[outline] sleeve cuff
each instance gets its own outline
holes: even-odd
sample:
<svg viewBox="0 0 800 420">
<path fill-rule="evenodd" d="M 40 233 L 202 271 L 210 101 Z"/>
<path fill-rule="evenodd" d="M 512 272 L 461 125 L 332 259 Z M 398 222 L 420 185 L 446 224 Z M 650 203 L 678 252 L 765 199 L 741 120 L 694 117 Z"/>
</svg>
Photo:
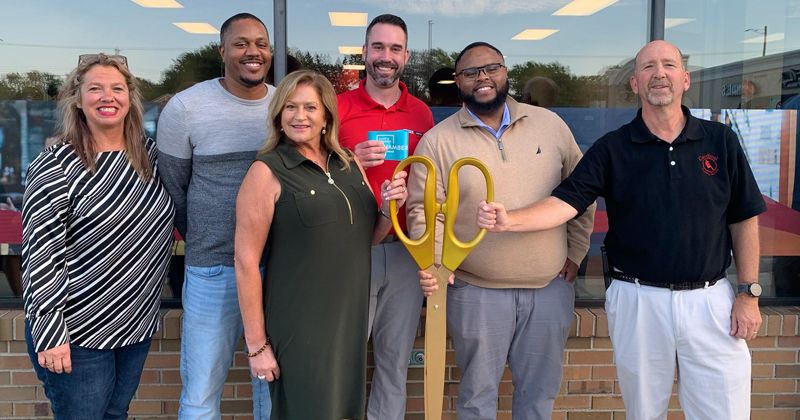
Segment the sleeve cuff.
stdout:
<svg viewBox="0 0 800 420">
<path fill-rule="evenodd" d="M 759 215 L 767 211 L 766 205 L 763 201 L 760 203 L 755 204 L 740 210 L 734 213 L 729 213 L 726 218 L 727 224 L 735 224 Z"/>
<path fill-rule="evenodd" d="M 51 313 L 29 318 L 34 349 L 38 353 L 58 346 L 70 342 L 68 333 L 62 311 L 57 311 Z"/>
<path fill-rule="evenodd" d="M 583 205 L 576 200 L 571 197 L 558 189 L 555 189 L 551 194 L 551 196 L 555 197 L 563 201 L 571 206 L 576 209 L 577 213 L 575 219 L 583 215 L 589 205 Z"/>
</svg>

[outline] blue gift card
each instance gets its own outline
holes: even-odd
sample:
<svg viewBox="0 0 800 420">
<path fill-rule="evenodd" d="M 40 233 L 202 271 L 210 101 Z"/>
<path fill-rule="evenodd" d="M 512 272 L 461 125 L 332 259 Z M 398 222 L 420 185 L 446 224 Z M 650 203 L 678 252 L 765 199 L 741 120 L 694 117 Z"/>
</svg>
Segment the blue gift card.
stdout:
<svg viewBox="0 0 800 420">
<path fill-rule="evenodd" d="M 387 148 L 385 159 L 390 160 L 400 161 L 408 157 L 408 130 L 398 130 L 396 131 L 372 131 L 368 132 L 368 140 L 375 140 L 382 141 Z"/>
</svg>

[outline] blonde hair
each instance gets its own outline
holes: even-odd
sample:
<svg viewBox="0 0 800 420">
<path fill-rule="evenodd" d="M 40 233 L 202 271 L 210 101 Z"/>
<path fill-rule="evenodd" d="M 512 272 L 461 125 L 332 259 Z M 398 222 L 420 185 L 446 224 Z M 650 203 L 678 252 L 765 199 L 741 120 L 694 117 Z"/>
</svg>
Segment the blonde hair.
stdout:
<svg viewBox="0 0 800 420">
<path fill-rule="evenodd" d="M 326 119 L 325 133 L 321 137 L 321 143 L 324 148 L 336 154 L 344 164 L 343 170 L 349 170 L 352 157 L 340 146 L 338 138 L 339 124 L 335 91 L 329 80 L 319 73 L 311 70 L 299 70 L 289 74 L 277 86 L 275 94 L 270 104 L 268 121 L 270 125 L 269 133 L 264 145 L 258 155 L 273 151 L 281 141 L 292 145 L 296 144 L 281 130 L 281 114 L 290 97 L 300 85 L 308 85 L 314 88 L 319 96 L 325 109 Z"/>
<path fill-rule="evenodd" d="M 96 144 L 86 120 L 85 114 L 78 106 L 81 101 L 81 89 L 86 73 L 95 66 L 111 67 L 122 73 L 129 91 L 129 110 L 124 120 L 124 139 L 126 154 L 131 165 L 142 180 L 150 180 L 154 177 L 144 141 L 145 135 L 143 124 L 143 106 L 139 90 L 134 77 L 124 64 L 104 54 L 99 54 L 96 59 L 86 62 L 82 62 L 67 78 L 64 84 L 59 91 L 57 108 L 59 112 L 58 128 L 56 136 L 63 142 L 71 144 L 88 172 L 93 175 L 96 169 Z"/>
</svg>

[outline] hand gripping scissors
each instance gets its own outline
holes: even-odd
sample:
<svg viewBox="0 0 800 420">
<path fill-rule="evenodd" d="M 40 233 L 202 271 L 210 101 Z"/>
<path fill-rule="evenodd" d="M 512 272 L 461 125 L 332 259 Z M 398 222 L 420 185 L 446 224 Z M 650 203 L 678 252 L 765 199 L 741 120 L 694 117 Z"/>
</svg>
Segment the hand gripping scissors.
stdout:
<svg viewBox="0 0 800 420">
<path fill-rule="evenodd" d="M 460 168 L 466 165 L 475 166 L 482 172 L 486 180 L 487 202 L 492 202 L 494 197 L 493 181 L 487 167 L 480 161 L 474 158 L 463 158 L 456 161 L 450 168 L 446 190 L 447 196 L 443 203 L 436 202 L 436 171 L 431 160 L 423 156 L 411 156 L 401 161 L 395 170 L 395 175 L 411 163 L 422 163 L 427 169 L 423 201 L 426 226 L 425 232 L 419 239 L 411 240 L 402 232 L 396 214 L 397 210 L 395 199 L 390 202 L 392 221 L 395 232 L 418 264 L 420 268 L 434 275 L 439 286 L 427 299 L 425 335 L 424 390 L 425 420 L 441 420 L 442 414 L 445 368 L 446 342 L 446 300 L 448 280 L 450 275 L 485 236 L 487 230 L 481 229 L 473 239 L 466 243 L 460 241 L 453 232 L 459 201 L 458 173 Z M 442 249 L 442 266 L 438 268 L 434 265 L 435 251 L 435 230 L 436 218 L 439 213 L 444 214 L 444 231 Z"/>
</svg>

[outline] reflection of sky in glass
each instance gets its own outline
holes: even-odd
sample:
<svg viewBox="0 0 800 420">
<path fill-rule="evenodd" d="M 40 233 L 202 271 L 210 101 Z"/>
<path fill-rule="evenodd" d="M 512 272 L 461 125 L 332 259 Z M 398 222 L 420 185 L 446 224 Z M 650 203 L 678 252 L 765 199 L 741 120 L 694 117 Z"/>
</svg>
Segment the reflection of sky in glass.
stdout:
<svg viewBox="0 0 800 420">
<path fill-rule="evenodd" d="M 551 16 L 555 12 L 571 0 L 505 0 L 483 1 L 461 0 L 444 1 L 428 0 L 343 0 L 331 1 L 313 0 L 294 2 L 289 0 L 288 13 L 288 45 L 299 49 L 329 55 L 334 60 L 343 56 L 338 53 L 338 46 L 362 46 L 366 27 L 332 27 L 327 15 L 328 11 L 368 13 L 369 20 L 383 13 L 393 13 L 403 17 L 409 28 L 409 49 L 424 50 L 428 45 L 428 21 L 432 19 L 432 46 L 450 52 L 457 52 L 470 43 L 476 41 L 490 42 L 502 51 L 508 65 L 529 61 L 546 62 L 556 61 L 566 65 L 577 75 L 596 75 L 605 67 L 619 64 L 634 55 L 646 41 L 646 2 L 642 0 L 622 0 L 590 16 Z M 526 29 L 558 29 L 558 32 L 540 41 L 511 41 L 512 37 Z"/>
<path fill-rule="evenodd" d="M 705 0 L 667 0 L 666 5 L 666 17 L 671 18 L 695 19 L 693 21 L 667 29 L 665 33 L 665 39 L 676 44 L 689 59 L 689 66 L 710 67 L 762 56 L 763 30 L 767 25 L 768 39 L 766 53 L 767 55 L 800 49 L 800 0 L 727 0 L 723 1 Z M 751 31 L 745 33 L 745 29 L 757 29 L 759 33 Z M 748 38 L 753 41 L 744 43 Z"/>
<path fill-rule="evenodd" d="M 200 35 L 190 34 L 175 26 L 172 22 L 207 22 L 218 29 L 227 18 L 239 12 L 248 11 L 262 19 L 272 34 L 273 6 L 271 0 L 192 0 L 178 1 L 185 7 L 176 9 L 144 8 L 129 0 L 102 1 L 88 0 L 13 0 L 0 2 L 0 70 L 0 74 L 38 70 L 63 75 L 75 68 L 79 54 L 103 52 L 113 53 L 115 48 L 121 48 L 120 54 L 128 57 L 131 71 L 137 76 L 155 81 L 160 79 L 161 74 L 181 52 L 194 50 L 219 39 L 219 35 Z"/>
<path fill-rule="evenodd" d="M 470 42 L 481 40 L 494 44 L 504 52 L 508 65 L 529 61 L 548 62 L 557 61 L 569 67 L 577 75 L 594 75 L 633 56 L 646 40 L 647 0 L 622 0 L 590 16 L 551 16 L 570 0 L 391 0 L 288 0 L 289 47 L 330 55 L 333 60 L 344 57 L 338 53 L 338 46 L 359 46 L 363 43 L 364 27 L 331 27 L 328 15 L 329 11 L 366 12 L 370 20 L 379 14 L 388 12 L 400 15 L 409 24 L 410 49 L 423 50 L 428 46 L 428 21 L 433 20 L 433 47 L 457 52 Z M 242 11 L 249 11 L 261 17 L 273 33 L 272 0 L 184 0 L 182 9 L 144 8 L 128 0 L 105 2 L 90 0 L 16 0 L 1 2 L 0 23 L 0 74 L 38 70 L 64 75 L 75 67 L 77 54 L 91 52 L 113 52 L 115 47 L 129 57 L 133 74 L 155 81 L 159 81 L 162 72 L 180 52 L 193 50 L 218 39 L 217 35 L 192 35 L 176 27 L 172 22 L 208 22 L 218 29 L 227 17 Z M 690 66 L 708 67 L 760 56 L 763 43 L 741 43 L 747 39 L 760 37 L 758 33 L 743 31 L 748 28 L 762 29 L 766 24 L 770 35 L 784 34 L 782 39 L 768 42 L 767 54 L 800 49 L 800 0 L 667 0 L 666 15 L 672 26 L 666 30 L 666 39 L 676 43 L 690 56 Z M 555 34 L 539 41 L 511 41 L 512 37 L 527 29 L 559 29 Z"/>
</svg>

